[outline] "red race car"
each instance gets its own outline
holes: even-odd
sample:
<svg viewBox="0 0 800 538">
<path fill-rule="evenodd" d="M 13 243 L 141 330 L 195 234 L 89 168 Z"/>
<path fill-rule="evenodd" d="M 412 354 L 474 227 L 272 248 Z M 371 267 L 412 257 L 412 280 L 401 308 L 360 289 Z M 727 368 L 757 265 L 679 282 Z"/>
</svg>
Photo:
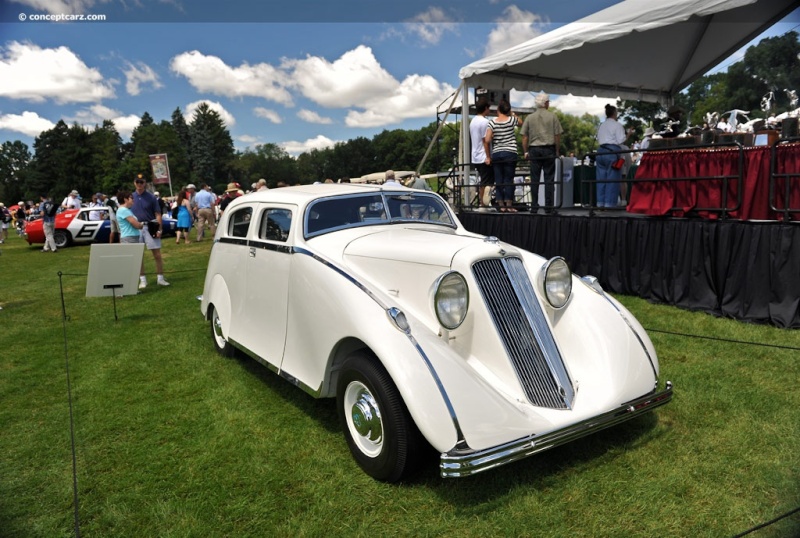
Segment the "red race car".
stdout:
<svg viewBox="0 0 800 538">
<path fill-rule="evenodd" d="M 56 215 L 54 238 L 57 248 L 62 248 L 75 243 L 108 243 L 110 232 L 109 207 L 86 207 L 78 210 L 74 209 L 66 210 Z M 41 218 L 27 223 L 25 231 L 27 242 L 31 244 L 43 244 L 45 240 Z M 163 215 L 162 219 L 163 235 L 174 235 L 176 227 L 176 220 Z M 90 220 L 90 216 L 96 218 Z"/>
</svg>

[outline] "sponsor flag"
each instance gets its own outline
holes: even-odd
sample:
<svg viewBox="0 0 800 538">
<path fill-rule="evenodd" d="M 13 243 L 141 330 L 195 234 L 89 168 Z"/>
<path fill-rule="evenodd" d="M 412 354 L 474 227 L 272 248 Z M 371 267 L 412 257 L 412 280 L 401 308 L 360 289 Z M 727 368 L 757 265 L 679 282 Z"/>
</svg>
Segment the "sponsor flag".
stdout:
<svg viewBox="0 0 800 538">
<path fill-rule="evenodd" d="M 153 174 L 153 184 L 169 184 L 171 189 L 171 181 L 167 158 L 167 154 L 154 154 L 149 156 L 150 162 Z"/>
</svg>

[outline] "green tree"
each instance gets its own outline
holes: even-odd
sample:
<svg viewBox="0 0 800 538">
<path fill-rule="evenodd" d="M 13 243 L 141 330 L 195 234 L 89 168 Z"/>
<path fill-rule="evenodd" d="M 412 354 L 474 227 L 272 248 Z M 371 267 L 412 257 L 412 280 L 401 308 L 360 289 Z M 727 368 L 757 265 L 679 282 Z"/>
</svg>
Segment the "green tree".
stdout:
<svg viewBox="0 0 800 538">
<path fill-rule="evenodd" d="M 254 150 L 248 149 L 237 154 L 233 164 L 233 179 L 244 186 L 249 186 L 262 178 L 266 179 L 268 188 L 275 188 L 280 181 L 288 184 L 296 182 L 297 172 L 297 166 L 295 160 L 282 148 L 276 144 L 270 144 L 257 145 Z M 212 187 L 216 189 L 224 188 L 224 184 L 219 182 Z"/>
<path fill-rule="evenodd" d="M 564 132 L 561 137 L 561 146 L 558 153 L 565 155 L 572 153 L 578 158 L 587 153 L 595 151 L 597 145 L 595 136 L 599 123 L 599 119 L 595 116 L 587 113 L 580 117 L 563 113 L 555 108 L 554 112 L 558 118 Z"/>
<path fill-rule="evenodd" d="M 209 107 L 207 103 L 202 103 L 195 112 L 190 124 L 191 146 L 192 179 L 194 183 L 202 182 L 212 183 L 229 179 L 233 173 L 232 165 L 235 154 L 232 139 L 220 115 Z"/>
<path fill-rule="evenodd" d="M 25 178 L 32 156 L 27 145 L 20 141 L 5 141 L 0 148 L 0 200 L 5 201 L 7 205 L 14 203 L 25 196 Z"/>
<path fill-rule="evenodd" d="M 189 126 L 186 122 L 181 110 L 179 106 L 173 112 L 171 118 L 172 126 L 180 142 L 183 152 L 188 160 L 191 153 L 191 136 Z M 191 167 L 191 162 L 188 163 Z"/>
<path fill-rule="evenodd" d="M 91 152 L 92 165 L 96 188 L 110 196 L 115 194 L 119 187 L 123 182 L 120 165 L 122 158 L 122 140 L 113 122 L 106 119 L 101 126 L 96 126 L 90 134 L 89 141 Z"/>
<path fill-rule="evenodd" d="M 27 198 L 34 199 L 41 193 L 51 194 L 57 202 L 71 190 L 76 189 L 85 197 L 96 191 L 97 187 L 92 161 L 89 132 L 77 123 L 69 127 L 61 120 L 51 129 L 43 132 L 35 139 L 34 146 L 35 154 L 30 164 L 28 179 L 26 183 L 25 193 Z"/>
</svg>

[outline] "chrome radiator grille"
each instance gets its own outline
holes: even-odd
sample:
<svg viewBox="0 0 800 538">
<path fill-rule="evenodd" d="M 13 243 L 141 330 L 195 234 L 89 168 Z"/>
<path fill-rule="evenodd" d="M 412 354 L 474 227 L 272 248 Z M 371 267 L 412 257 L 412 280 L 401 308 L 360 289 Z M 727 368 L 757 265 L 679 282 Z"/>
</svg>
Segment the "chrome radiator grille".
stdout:
<svg viewBox="0 0 800 538">
<path fill-rule="evenodd" d="M 529 402 L 537 406 L 559 409 L 571 409 L 574 396 L 573 387 L 532 286 L 520 258 L 511 257 L 499 259 L 488 259 L 477 262 L 471 267 L 482 296 Z"/>
</svg>

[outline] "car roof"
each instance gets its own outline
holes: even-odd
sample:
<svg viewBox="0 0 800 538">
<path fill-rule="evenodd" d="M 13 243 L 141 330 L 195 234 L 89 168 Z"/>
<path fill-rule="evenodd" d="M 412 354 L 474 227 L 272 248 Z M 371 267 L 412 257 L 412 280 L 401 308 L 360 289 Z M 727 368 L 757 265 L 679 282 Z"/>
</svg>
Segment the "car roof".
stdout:
<svg viewBox="0 0 800 538">
<path fill-rule="evenodd" d="M 314 199 L 340 195 L 377 193 L 383 191 L 406 191 L 411 190 L 401 186 L 390 186 L 367 184 L 322 184 L 318 184 L 276 188 L 258 192 L 249 193 L 236 198 L 233 202 L 272 202 L 291 203 L 299 205 L 303 205 Z"/>
</svg>

